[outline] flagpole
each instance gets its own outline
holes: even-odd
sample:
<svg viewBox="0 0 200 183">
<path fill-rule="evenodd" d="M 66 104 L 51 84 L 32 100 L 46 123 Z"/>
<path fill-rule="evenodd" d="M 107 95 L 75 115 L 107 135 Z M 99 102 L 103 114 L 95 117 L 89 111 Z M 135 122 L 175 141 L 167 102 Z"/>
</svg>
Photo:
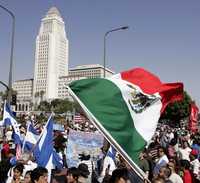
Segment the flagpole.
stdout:
<svg viewBox="0 0 200 183">
<path fill-rule="evenodd" d="M 112 137 L 104 128 L 98 121 L 94 115 L 90 112 L 82 102 L 73 92 L 69 86 L 67 86 L 69 92 L 72 96 L 80 105 L 84 111 L 88 118 L 93 124 L 94 126 L 102 132 L 107 141 L 115 147 L 115 148 L 122 156 L 131 167 L 142 180 L 147 180 L 149 182 L 151 182 L 147 179 L 146 179 L 145 174 L 138 166 L 138 165 L 133 162 L 128 155 L 119 145 Z"/>
</svg>

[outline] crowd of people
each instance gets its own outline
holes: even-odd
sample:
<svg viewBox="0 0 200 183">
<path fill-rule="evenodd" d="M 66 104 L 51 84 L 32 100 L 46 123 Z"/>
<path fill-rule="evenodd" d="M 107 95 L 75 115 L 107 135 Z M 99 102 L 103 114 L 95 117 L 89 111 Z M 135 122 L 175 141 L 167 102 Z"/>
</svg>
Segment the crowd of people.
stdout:
<svg viewBox="0 0 200 183">
<path fill-rule="evenodd" d="M 94 133 L 97 131 L 90 123 L 84 124 L 85 123 L 79 124 L 69 123 L 65 126 L 64 131 L 54 131 L 54 146 L 57 153 L 62 157 L 63 163 L 62 168 L 55 167 L 53 170 L 48 170 L 44 167 L 39 167 L 31 153 L 24 152 L 19 159 L 16 159 L 16 147 L 12 140 L 12 128 L 0 132 L 5 134 L 5 137 L 1 139 L 0 146 L 1 153 L 0 172 L 0 183 L 45 183 L 49 182 L 56 183 L 118 183 L 146 182 L 161 183 L 196 183 L 200 182 L 200 164 L 199 160 L 200 156 L 200 134 L 196 133 L 192 133 L 184 128 L 173 128 L 165 124 L 159 124 L 159 125 L 152 140 L 140 154 L 138 167 L 143 171 L 141 179 L 141 174 L 131 168 L 129 164 L 117 153 L 111 157 L 107 158 L 107 157 L 110 146 L 106 139 L 104 144 L 101 148 L 101 152 L 98 157 L 98 159 L 94 162 L 90 154 L 80 154 L 80 163 L 75 167 L 68 167 L 66 159 L 66 148 L 69 129 L 79 130 Z M 22 141 L 26 133 L 26 126 L 21 126 L 20 128 Z M 36 124 L 38 131 L 42 131 L 42 126 Z"/>
<path fill-rule="evenodd" d="M 184 128 L 172 128 L 167 125 L 160 125 L 157 129 L 155 134 L 151 141 L 148 145 L 146 149 L 140 154 L 140 167 L 145 173 L 149 180 L 154 182 L 183 183 L 193 183 L 200 182 L 200 164 L 199 160 L 200 154 L 200 133 L 193 133 L 189 131 Z"/>
</svg>

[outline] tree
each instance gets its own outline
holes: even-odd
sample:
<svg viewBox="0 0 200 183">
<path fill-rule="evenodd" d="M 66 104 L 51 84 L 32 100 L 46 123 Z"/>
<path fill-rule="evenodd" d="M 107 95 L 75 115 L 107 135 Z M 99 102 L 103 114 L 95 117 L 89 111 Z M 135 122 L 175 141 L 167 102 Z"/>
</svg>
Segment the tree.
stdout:
<svg viewBox="0 0 200 183">
<path fill-rule="evenodd" d="M 46 101 L 41 101 L 38 107 L 39 110 L 41 111 L 50 112 L 51 111 L 51 107 L 50 103 L 49 103 Z"/>
<path fill-rule="evenodd" d="M 42 103 L 43 99 L 45 93 L 42 89 L 39 93 L 40 99 Z"/>
<path fill-rule="evenodd" d="M 8 95 L 8 91 L 7 90 L 4 92 L 0 91 L 0 96 L 3 101 L 7 99 Z M 11 90 L 11 95 L 17 95 L 17 91 L 16 91 L 12 89 Z"/>
<path fill-rule="evenodd" d="M 0 96 L 2 100 L 3 101 L 7 99 L 7 93 L 5 92 L 0 91 Z"/>
<path fill-rule="evenodd" d="M 192 102 L 191 98 L 185 90 L 184 92 L 184 97 L 182 101 L 176 102 L 168 105 L 161 117 L 161 121 L 163 119 L 170 121 L 174 123 L 178 123 L 179 125 L 180 120 L 185 118 L 189 117 L 190 111 L 190 103 Z"/>
<path fill-rule="evenodd" d="M 39 97 L 39 92 L 35 92 L 34 97 L 37 98 Z"/>
<path fill-rule="evenodd" d="M 51 101 L 51 107 L 52 111 L 54 111 L 56 113 L 60 114 L 64 113 L 68 111 L 72 111 L 73 107 L 73 103 L 66 99 L 62 100 L 63 99 L 55 99 Z"/>
<path fill-rule="evenodd" d="M 35 100 L 34 104 L 35 102 L 34 107 L 34 109 L 37 110 L 39 101 L 38 100 L 39 95 L 40 96 L 39 92 L 35 92 L 34 96 Z"/>
</svg>

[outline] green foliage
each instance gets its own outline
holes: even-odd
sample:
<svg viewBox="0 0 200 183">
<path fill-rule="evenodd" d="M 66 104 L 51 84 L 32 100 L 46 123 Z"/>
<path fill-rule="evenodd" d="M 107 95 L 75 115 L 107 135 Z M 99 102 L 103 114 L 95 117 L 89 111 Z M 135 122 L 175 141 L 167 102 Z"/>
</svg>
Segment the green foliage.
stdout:
<svg viewBox="0 0 200 183">
<path fill-rule="evenodd" d="M 51 111 L 51 107 L 50 103 L 49 103 L 46 101 L 41 101 L 39 107 L 38 105 L 38 109 L 41 111 L 45 111 L 47 112 Z"/>
<path fill-rule="evenodd" d="M 48 112 L 52 111 L 53 112 L 57 114 L 67 113 L 65 112 L 70 111 L 72 111 L 74 106 L 74 103 L 66 99 L 62 100 L 63 99 L 55 99 L 50 102 L 45 101 L 41 101 L 38 107 L 38 110 Z"/>
<path fill-rule="evenodd" d="M 62 100 L 55 99 L 54 101 L 51 102 L 51 103 L 53 107 L 53 111 L 56 113 L 57 113 L 61 114 L 66 112 L 68 111 L 72 111 L 73 107 L 72 102 L 70 102 L 70 101 L 66 99 Z M 53 105 L 52 103 L 53 102 Z"/>
<path fill-rule="evenodd" d="M 161 117 L 161 119 L 165 119 L 170 121 L 179 123 L 181 119 L 188 117 L 190 113 L 190 103 L 192 102 L 191 98 L 185 90 L 184 93 L 184 97 L 182 101 L 176 102 L 172 104 L 169 104 L 165 110 Z"/>
</svg>

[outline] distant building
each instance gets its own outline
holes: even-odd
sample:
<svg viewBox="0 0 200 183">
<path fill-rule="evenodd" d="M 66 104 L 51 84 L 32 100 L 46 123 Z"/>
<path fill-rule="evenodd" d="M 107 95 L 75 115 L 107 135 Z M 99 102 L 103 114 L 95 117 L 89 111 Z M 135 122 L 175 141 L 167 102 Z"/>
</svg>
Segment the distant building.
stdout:
<svg viewBox="0 0 200 183">
<path fill-rule="evenodd" d="M 18 111 L 29 111 L 31 107 L 31 105 L 33 94 L 33 79 L 26 79 L 22 80 L 19 80 L 14 82 L 12 86 L 13 90 L 17 92 L 17 104 L 15 110 Z"/>
<path fill-rule="evenodd" d="M 17 99 L 16 112 L 30 111 L 32 109 L 32 105 L 38 104 L 43 100 L 50 100 L 58 98 L 63 99 L 67 98 L 70 100 L 72 99 L 67 90 L 66 85 L 73 81 L 81 79 L 90 78 L 102 78 L 104 75 L 104 70 L 103 66 L 98 64 L 88 65 L 81 65 L 74 68 L 68 69 L 68 53 L 69 55 L 68 41 L 65 30 L 65 24 L 57 8 L 55 7 L 50 8 L 45 17 L 41 20 L 41 24 L 39 32 L 36 39 L 35 62 L 34 75 L 34 79 L 28 79 L 15 81 L 13 84 L 13 88 L 17 93 Z M 106 67 L 105 73 L 107 78 L 115 73 L 107 68 Z"/>
<path fill-rule="evenodd" d="M 91 65 L 81 65 L 74 68 L 71 68 L 69 71 L 69 76 L 80 76 L 88 78 L 103 78 L 104 71 L 104 67 L 101 65 L 97 64 L 93 64 Z M 114 72 L 110 70 L 107 68 L 106 67 L 106 71 L 105 73 L 106 77 L 109 77 L 113 75 L 114 73 Z"/>
<path fill-rule="evenodd" d="M 87 77 L 77 76 L 63 76 L 59 78 L 59 82 L 58 93 L 58 98 L 63 99 L 67 98 L 67 99 L 71 100 L 72 98 L 69 94 L 66 86 L 71 82 L 77 80 L 84 79 Z"/>
<path fill-rule="evenodd" d="M 58 81 L 60 76 L 68 75 L 68 40 L 66 36 L 65 28 L 65 24 L 57 8 L 55 7 L 50 8 L 45 17 L 41 20 L 41 24 L 40 28 L 39 33 L 36 39 L 35 62 L 34 78 L 33 97 L 34 97 L 36 93 L 44 92 L 44 99 L 48 100 L 58 98 Z"/>
</svg>

